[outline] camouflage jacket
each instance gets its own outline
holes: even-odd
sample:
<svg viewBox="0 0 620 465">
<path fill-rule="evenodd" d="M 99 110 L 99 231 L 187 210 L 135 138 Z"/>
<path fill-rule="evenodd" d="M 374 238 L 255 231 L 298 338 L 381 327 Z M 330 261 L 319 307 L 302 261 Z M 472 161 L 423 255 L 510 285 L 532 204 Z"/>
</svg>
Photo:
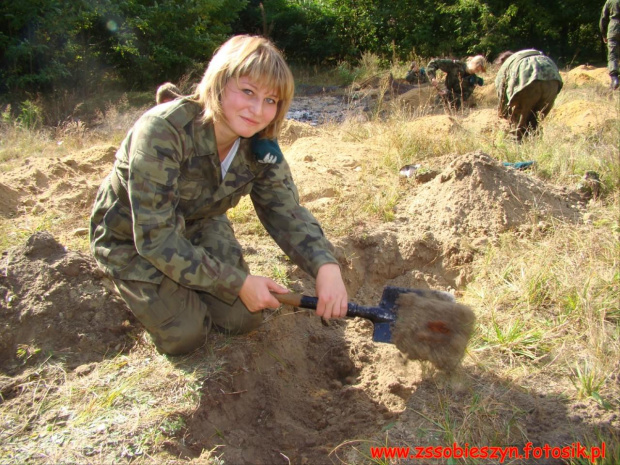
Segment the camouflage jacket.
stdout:
<svg viewBox="0 0 620 465">
<path fill-rule="evenodd" d="M 217 151 L 213 124 L 200 122 L 202 108 L 194 101 L 183 99 L 149 109 L 136 123 L 118 149 L 114 167 L 99 189 L 90 220 L 91 251 L 103 271 L 118 279 L 160 283 L 164 275 L 184 286 L 209 293 L 228 303 L 234 302 L 247 275 L 245 271 L 222 262 L 209 254 L 201 247 L 195 246 L 186 231 L 197 220 L 223 215 L 246 195 L 250 195 L 260 221 L 285 253 L 299 266 L 314 277 L 324 263 L 338 263 L 330 251 L 330 245 L 313 215 L 299 204 L 298 193 L 287 162 L 282 158 L 277 163 L 259 163 L 248 139 L 243 139 L 223 181 Z M 122 195 L 117 195 L 111 180 L 115 175 L 130 199 L 122 201 Z"/>
<path fill-rule="evenodd" d="M 509 104 L 515 95 L 536 80 L 555 80 L 559 81 L 558 93 L 563 86 L 563 81 L 557 67 L 553 61 L 541 52 L 533 49 L 528 49 L 517 52 L 510 56 L 502 65 L 497 74 L 495 82 L 496 90 L 499 99 L 498 110 L 500 116 L 507 117 Z"/>
<path fill-rule="evenodd" d="M 601 33 L 603 37 L 610 38 L 620 39 L 620 0 L 607 0 L 602 10 L 599 25 Z"/>
<path fill-rule="evenodd" d="M 476 75 L 468 73 L 466 63 L 457 60 L 447 59 L 434 59 L 429 62 L 426 68 L 426 73 L 428 77 L 429 81 L 436 78 L 436 71 L 440 70 L 446 73 L 445 84 L 446 88 L 451 92 L 455 94 L 461 95 L 463 100 L 467 100 L 472 94 L 475 88 L 476 82 Z"/>
</svg>

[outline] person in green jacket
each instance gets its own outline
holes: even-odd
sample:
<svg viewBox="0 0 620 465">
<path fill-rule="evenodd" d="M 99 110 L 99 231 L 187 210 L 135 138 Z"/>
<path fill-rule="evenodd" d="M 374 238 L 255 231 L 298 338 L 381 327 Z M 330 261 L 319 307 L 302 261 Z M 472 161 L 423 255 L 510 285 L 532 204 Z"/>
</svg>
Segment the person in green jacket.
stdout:
<svg viewBox="0 0 620 465">
<path fill-rule="evenodd" d="M 445 89 L 440 90 L 440 94 L 451 108 L 458 110 L 471 97 L 476 85 L 483 85 L 483 80 L 475 74 L 486 71 L 486 59 L 481 55 L 471 57 L 465 62 L 457 60 L 447 59 L 434 59 L 429 62 L 426 68 L 426 74 L 432 85 L 437 88 L 439 84 L 436 75 L 437 69 L 446 73 L 445 82 Z"/>
<path fill-rule="evenodd" d="M 599 23 L 600 30 L 604 41 L 607 45 L 608 53 L 608 67 L 610 78 L 610 86 L 612 90 L 617 90 L 620 86 L 618 63 L 620 51 L 620 0 L 607 0 L 602 10 Z"/>
<path fill-rule="evenodd" d="M 498 98 L 498 116 L 509 120 L 518 141 L 521 141 L 524 135 L 537 129 L 539 121 L 546 117 L 552 108 L 556 98 L 563 86 L 563 81 L 555 63 L 541 52 L 534 49 L 527 49 L 514 53 L 510 52 L 502 54 L 502 64 L 496 76 L 495 85 Z"/>
<path fill-rule="evenodd" d="M 314 216 L 300 204 L 297 188 L 276 139 L 292 99 L 294 88 L 292 73 L 280 53 L 272 43 L 261 37 L 243 35 L 233 37 L 221 45 L 209 64 L 195 94 L 155 106 L 142 115 L 130 130 L 117 152 L 114 166 L 99 188 L 90 219 L 90 248 L 99 266 L 113 281 L 121 296 L 151 336 L 159 352 L 172 355 L 185 354 L 203 345 L 211 328 L 231 334 L 245 333 L 258 327 L 262 321 L 262 309 L 280 306 L 273 294 L 288 293 L 287 289 L 269 278 L 251 274 L 226 212 L 249 194 L 258 217 L 270 235 L 293 262 L 316 279 L 317 315 L 327 319 L 346 316 L 347 293 L 333 249 Z"/>
</svg>

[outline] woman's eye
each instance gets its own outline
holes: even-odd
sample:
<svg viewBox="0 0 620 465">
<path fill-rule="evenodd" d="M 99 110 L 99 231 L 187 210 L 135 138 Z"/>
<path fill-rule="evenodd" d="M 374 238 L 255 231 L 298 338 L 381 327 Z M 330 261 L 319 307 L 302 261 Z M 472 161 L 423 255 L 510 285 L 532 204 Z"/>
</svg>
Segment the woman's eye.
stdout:
<svg viewBox="0 0 620 465">
<path fill-rule="evenodd" d="M 275 99 L 271 98 L 267 98 L 265 99 L 267 103 L 271 104 L 275 104 L 278 102 Z"/>
<path fill-rule="evenodd" d="M 243 88 L 243 92 L 248 95 L 253 95 L 253 91 L 250 89 L 246 89 L 248 88 L 244 89 Z"/>
</svg>

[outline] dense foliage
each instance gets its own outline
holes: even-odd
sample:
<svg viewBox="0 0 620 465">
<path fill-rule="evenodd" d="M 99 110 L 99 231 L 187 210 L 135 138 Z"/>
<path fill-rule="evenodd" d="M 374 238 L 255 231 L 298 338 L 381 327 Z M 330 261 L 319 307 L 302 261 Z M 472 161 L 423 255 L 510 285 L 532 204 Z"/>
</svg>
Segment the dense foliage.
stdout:
<svg viewBox="0 0 620 465">
<path fill-rule="evenodd" d="M 393 0 L 389 2 L 369 0 L 191 0 L 22 0 L 2 3 L 0 7 L 0 94 L 24 98 L 30 93 L 52 93 L 67 90 L 89 94 L 116 85 L 124 89 L 149 89 L 165 80 L 175 80 L 202 70 L 218 44 L 234 33 L 257 33 L 269 36 L 283 49 L 291 62 L 319 65 L 354 62 L 367 52 L 373 53 L 385 60 L 408 60 L 415 56 L 460 56 L 481 53 L 492 59 L 503 50 L 535 47 L 545 51 L 561 65 L 604 60 L 605 52 L 597 30 L 601 5 L 593 6 L 584 0 L 486 0 Z"/>
</svg>

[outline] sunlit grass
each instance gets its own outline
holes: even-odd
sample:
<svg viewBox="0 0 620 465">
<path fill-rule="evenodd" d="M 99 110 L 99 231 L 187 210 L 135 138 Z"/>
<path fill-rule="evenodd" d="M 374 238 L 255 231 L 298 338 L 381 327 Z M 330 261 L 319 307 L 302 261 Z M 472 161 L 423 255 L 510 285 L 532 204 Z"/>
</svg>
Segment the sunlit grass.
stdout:
<svg viewBox="0 0 620 465">
<path fill-rule="evenodd" d="M 620 393 L 616 377 L 620 353 L 620 118 L 601 131 L 575 136 L 551 115 L 539 135 L 518 144 L 505 134 L 479 135 L 460 130 L 441 137 L 411 128 L 417 119 L 439 113 L 427 107 L 415 111 L 380 99 L 366 121 L 352 120 L 319 129 L 324 138 L 376 147 L 380 156 L 359 162 L 359 183 L 352 192 L 335 185 L 333 195 L 316 214 L 329 239 L 347 238 L 380 224 L 393 222 L 399 202 L 413 194 L 399 184 L 398 168 L 415 162 L 429 167 L 438 157 L 481 150 L 501 161 L 535 161 L 529 175 L 572 191 L 588 169 L 600 174 L 604 195 L 588 205 L 583 221 L 568 224 L 531 214 L 531 235 L 509 230 L 480 250 L 473 267 L 471 282 L 459 290 L 464 302 L 476 310 L 477 326 L 465 360 L 467 389 L 436 386 L 436 399 L 423 408 L 408 408 L 407 414 L 418 416 L 423 426 L 406 438 L 410 445 L 464 443 L 494 445 L 516 444 L 528 435 L 523 421 L 528 414 L 510 403 L 510 391 L 501 384 L 536 393 L 551 378 L 555 394 L 564 396 L 566 402 L 591 402 L 608 412 L 620 406 Z M 164 443 L 183 433 L 186 415 L 199 404 L 201 382 L 221 370 L 216 351 L 175 362 L 159 355 L 149 343 L 144 341 L 128 355 L 100 362 L 87 376 L 75 377 L 59 365 L 44 364 L 23 385 L 23 395 L 37 395 L 38 402 L 13 408 L 10 400 L 0 404 L 0 461 L 19 463 L 44 459 L 48 463 L 68 463 L 93 457 L 102 462 L 163 463 L 167 456 L 162 452 Z M 123 99 L 100 110 L 90 124 L 70 120 L 53 129 L 26 129 L 15 121 L 3 121 L 0 131 L 0 170 L 9 171 L 27 157 L 61 157 L 100 142 L 118 144 L 141 109 L 130 108 Z M 247 197 L 228 213 L 254 273 L 270 277 L 287 287 L 294 283 L 293 267 L 265 231 Z M 18 216 L 0 219 L 0 250 L 21 244 L 36 231 L 48 230 L 71 250 L 88 251 L 88 236 L 78 229 L 88 226 L 88 212 L 79 213 L 77 220 L 51 210 L 26 217 Z M 304 84 L 324 84 L 326 76 L 334 83 L 351 83 L 385 71 L 368 55 L 360 68 L 342 64 L 324 75 L 313 69 L 299 70 Z M 352 439 L 337 446 L 330 455 L 346 463 L 394 463 L 369 456 L 370 447 L 392 445 L 388 430 L 380 439 Z M 593 106 L 617 109 L 619 104 L 600 91 L 568 88 L 560 94 L 556 106 L 576 98 L 588 99 Z M 619 450 L 606 430 L 588 440 L 592 447 L 607 441 L 609 456 L 602 464 L 617 463 Z M 27 361 L 38 349 L 35 343 L 18 347 L 18 359 Z M 396 64 L 394 75 L 404 74 L 409 64 Z M 211 451 L 210 463 L 221 463 L 217 451 Z M 353 449 L 359 462 L 343 452 Z M 543 219 L 548 224 L 543 228 L 536 227 Z"/>
</svg>

